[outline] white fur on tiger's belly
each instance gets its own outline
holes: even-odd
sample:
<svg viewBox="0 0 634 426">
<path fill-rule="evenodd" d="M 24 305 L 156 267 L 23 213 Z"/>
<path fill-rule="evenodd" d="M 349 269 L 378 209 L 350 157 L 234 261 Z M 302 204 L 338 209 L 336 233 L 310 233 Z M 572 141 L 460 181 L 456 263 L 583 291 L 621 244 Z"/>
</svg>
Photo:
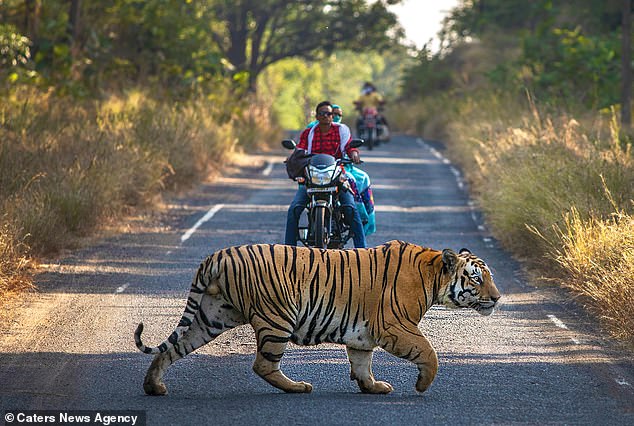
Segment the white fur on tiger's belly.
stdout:
<svg viewBox="0 0 634 426">
<path fill-rule="evenodd" d="M 324 343 L 330 343 L 343 344 L 361 350 L 371 350 L 377 346 L 377 342 L 373 339 L 365 325 L 358 326 L 355 328 L 347 328 L 343 336 L 341 334 L 340 325 L 331 324 L 324 333 L 319 328 L 310 335 L 309 328 L 310 320 L 303 328 L 294 331 L 290 341 L 301 346 L 306 346 Z"/>
</svg>

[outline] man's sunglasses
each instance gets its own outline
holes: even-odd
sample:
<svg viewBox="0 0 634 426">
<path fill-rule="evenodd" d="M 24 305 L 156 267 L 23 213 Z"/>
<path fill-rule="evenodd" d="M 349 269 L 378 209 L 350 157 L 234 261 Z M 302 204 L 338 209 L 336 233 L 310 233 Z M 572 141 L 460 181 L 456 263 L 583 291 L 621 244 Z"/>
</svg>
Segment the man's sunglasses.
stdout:
<svg viewBox="0 0 634 426">
<path fill-rule="evenodd" d="M 332 112 L 328 111 L 321 111 L 316 115 L 321 116 L 332 116 L 333 114 Z"/>
</svg>

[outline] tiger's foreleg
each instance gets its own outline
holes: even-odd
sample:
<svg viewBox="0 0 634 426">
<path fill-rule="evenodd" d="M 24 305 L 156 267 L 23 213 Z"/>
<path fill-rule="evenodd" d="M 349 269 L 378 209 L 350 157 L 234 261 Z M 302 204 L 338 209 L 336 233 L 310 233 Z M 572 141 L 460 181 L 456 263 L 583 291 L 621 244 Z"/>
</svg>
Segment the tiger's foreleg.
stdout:
<svg viewBox="0 0 634 426">
<path fill-rule="evenodd" d="M 437 373 L 438 367 L 438 360 L 436 352 L 429 341 L 414 324 L 406 325 L 401 324 L 396 327 L 389 327 L 379 341 L 382 348 L 396 356 L 410 361 L 417 365 L 419 372 L 418 378 L 416 384 L 416 390 L 420 392 L 427 390 L 433 381 Z"/>
<path fill-rule="evenodd" d="M 372 371 L 372 360 L 373 350 L 360 350 L 347 346 L 346 348 L 351 367 L 351 372 L 350 374 L 351 380 L 356 380 L 360 388 L 363 393 L 386 394 L 393 391 L 393 386 L 386 382 L 375 380 Z"/>
<path fill-rule="evenodd" d="M 310 393 L 312 390 L 312 384 L 304 382 L 295 382 L 284 375 L 280 369 L 280 363 L 289 340 L 292 333 L 291 328 L 280 325 L 273 327 L 267 322 L 260 320 L 253 320 L 252 325 L 256 333 L 256 337 L 258 348 L 256 359 L 253 366 L 253 371 L 270 384 L 277 388 L 289 393 Z"/>
</svg>

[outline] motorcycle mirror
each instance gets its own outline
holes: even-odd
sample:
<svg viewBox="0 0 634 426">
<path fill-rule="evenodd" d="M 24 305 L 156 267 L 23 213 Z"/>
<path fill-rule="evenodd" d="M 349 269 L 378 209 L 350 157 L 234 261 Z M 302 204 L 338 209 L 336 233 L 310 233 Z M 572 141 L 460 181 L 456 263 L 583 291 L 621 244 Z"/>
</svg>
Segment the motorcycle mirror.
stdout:
<svg viewBox="0 0 634 426">
<path fill-rule="evenodd" d="M 359 138 L 360 139 L 352 139 L 350 143 L 350 146 L 353 148 L 357 148 L 364 144 L 365 142 L 364 140 Z"/>
<path fill-rule="evenodd" d="M 282 146 L 287 149 L 295 149 L 296 145 L 296 143 L 291 139 L 286 139 L 282 141 Z"/>
</svg>

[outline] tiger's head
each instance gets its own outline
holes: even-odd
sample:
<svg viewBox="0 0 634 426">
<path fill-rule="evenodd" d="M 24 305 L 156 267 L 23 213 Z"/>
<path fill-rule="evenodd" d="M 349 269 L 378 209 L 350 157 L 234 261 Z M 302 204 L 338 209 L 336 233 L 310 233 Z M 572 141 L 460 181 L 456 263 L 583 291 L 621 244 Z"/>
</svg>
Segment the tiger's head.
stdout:
<svg viewBox="0 0 634 426">
<path fill-rule="evenodd" d="M 444 294 L 440 297 L 440 302 L 444 305 L 451 308 L 473 308 L 482 315 L 490 315 L 501 296 L 493 280 L 492 275 L 486 263 L 463 247 L 457 255 L 451 248 L 442 251 L 442 260 L 446 269 L 450 276 L 450 280 L 446 287 Z"/>
</svg>

